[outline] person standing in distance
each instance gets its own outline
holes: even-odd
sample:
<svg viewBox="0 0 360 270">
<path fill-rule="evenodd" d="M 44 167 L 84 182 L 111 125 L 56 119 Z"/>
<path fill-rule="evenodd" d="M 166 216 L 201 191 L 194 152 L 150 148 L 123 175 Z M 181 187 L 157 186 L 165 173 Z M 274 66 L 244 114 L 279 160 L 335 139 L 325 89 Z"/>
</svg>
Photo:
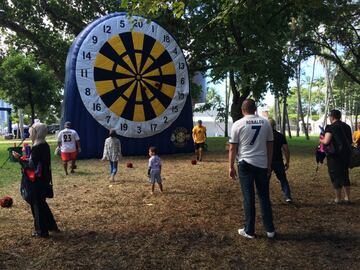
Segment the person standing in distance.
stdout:
<svg viewBox="0 0 360 270">
<path fill-rule="evenodd" d="M 60 148 L 61 152 L 61 158 L 63 161 L 64 170 L 66 175 L 68 175 L 68 162 L 71 161 L 71 173 L 74 173 L 76 168 L 76 162 L 77 156 L 81 151 L 80 143 L 80 139 L 78 134 L 75 130 L 71 129 L 70 130 L 71 124 L 70 122 L 65 122 L 64 125 L 64 129 L 59 132 L 58 137 L 58 147 Z"/>
<path fill-rule="evenodd" d="M 274 238 L 275 234 L 275 228 L 273 222 L 272 211 L 269 193 L 269 176 L 271 172 L 271 167 L 273 151 L 273 132 L 267 119 L 255 115 L 256 109 L 255 101 L 251 99 L 246 99 L 242 104 L 241 109 L 244 117 L 233 124 L 231 131 L 231 137 L 229 141 L 230 145 L 229 150 L 229 175 L 232 179 L 236 180 L 236 172 L 234 162 L 237 155 L 238 169 L 241 189 L 243 194 L 243 201 L 245 216 L 245 227 L 237 231 L 242 236 L 251 239 L 255 237 L 255 186 L 256 186 L 261 208 L 263 222 L 266 232 L 267 238 Z"/>
<path fill-rule="evenodd" d="M 198 161 L 202 161 L 203 151 L 206 139 L 206 127 L 202 125 L 202 121 L 200 120 L 198 120 L 197 125 L 193 128 L 192 132 L 193 142 L 194 140 L 195 153 L 197 160 Z"/>
<path fill-rule="evenodd" d="M 348 167 L 350 162 L 352 137 L 350 126 L 340 120 L 341 118 L 341 112 L 338 110 L 331 110 L 329 114 L 331 125 L 327 125 L 325 129 L 325 136 L 319 141 L 327 146 L 327 160 L 328 172 L 335 191 L 335 196 L 334 203 L 341 203 L 341 191 L 344 190 L 344 203 L 350 203 L 350 186 L 349 171 Z"/>
<path fill-rule="evenodd" d="M 273 156 L 272 161 L 271 168 L 280 182 L 282 191 L 284 193 L 286 202 L 291 203 L 292 201 L 290 186 L 289 185 L 286 174 L 286 170 L 288 170 L 290 162 L 290 153 L 286 138 L 285 136 L 276 130 L 276 124 L 275 120 L 271 119 L 270 118 L 269 122 L 273 130 L 274 143 L 273 150 Z M 284 153 L 285 159 L 285 163 L 284 165 L 283 157 L 282 153 Z M 269 179 L 270 181 L 271 176 L 270 174 Z"/>
</svg>

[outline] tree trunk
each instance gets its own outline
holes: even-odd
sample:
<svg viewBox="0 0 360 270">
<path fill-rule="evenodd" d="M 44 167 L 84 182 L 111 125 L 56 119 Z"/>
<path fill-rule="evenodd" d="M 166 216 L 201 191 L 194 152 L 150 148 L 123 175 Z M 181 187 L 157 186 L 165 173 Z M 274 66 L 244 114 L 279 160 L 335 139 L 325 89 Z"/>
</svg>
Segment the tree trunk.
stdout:
<svg viewBox="0 0 360 270">
<path fill-rule="evenodd" d="M 276 122 L 276 123 L 280 130 L 281 130 L 281 114 L 279 98 L 277 92 L 275 95 L 274 106 L 275 104 L 274 119 Z"/>
<path fill-rule="evenodd" d="M 31 124 L 34 124 L 35 120 L 35 105 L 33 99 L 32 90 L 31 92 L 31 88 L 32 87 L 28 86 L 28 95 L 31 111 Z"/>
<path fill-rule="evenodd" d="M 314 77 L 315 68 L 316 60 L 316 56 L 314 56 L 314 59 L 312 71 L 312 75 L 309 88 L 309 94 L 308 109 L 307 116 L 306 127 L 310 126 L 309 125 L 309 121 L 311 115 L 312 116 L 311 108 L 312 104 L 312 89 Z"/>
<path fill-rule="evenodd" d="M 300 122 L 299 115 L 299 102 L 297 102 L 297 108 L 296 113 L 297 111 L 296 122 L 296 137 L 299 137 L 300 135 L 300 131 L 299 120 Z M 298 68 L 297 66 L 295 73 L 297 85 L 297 89 L 301 86 L 299 86 L 300 84 L 300 74 L 298 72 Z M 299 99 L 299 96 L 298 97 Z"/>
<path fill-rule="evenodd" d="M 241 110 L 241 106 L 243 102 L 250 94 L 250 89 L 248 86 L 243 89 L 244 90 L 241 96 L 239 91 L 236 86 L 235 79 L 234 71 L 230 71 L 230 84 L 233 97 L 231 108 L 231 116 L 233 120 L 233 123 L 243 117 Z"/>
<path fill-rule="evenodd" d="M 23 138 L 24 138 L 24 124 L 23 109 L 18 109 L 19 125 L 20 137 Z"/>
<path fill-rule="evenodd" d="M 285 118 L 286 116 L 286 121 L 288 129 L 289 138 L 292 138 L 291 129 L 290 123 L 288 115 L 287 104 L 286 104 L 284 108 L 285 111 L 284 112 Z M 285 135 L 285 132 L 284 133 Z"/>
<path fill-rule="evenodd" d="M 283 101 L 283 108 L 282 121 L 282 125 L 281 132 L 284 136 L 285 134 L 287 121 L 286 123 L 286 108 L 287 104 L 286 103 L 287 101 L 286 96 L 284 96 Z"/>
<path fill-rule="evenodd" d="M 225 85 L 225 120 L 225 128 L 224 137 L 228 137 L 228 127 L 229 109 L 229 99 L 230 95 L 228 81 L 228 75 L 226 76 Z"/>
<path fill-rule="evenodd" d="M 297 101 L 298 107 L 298 119 L 300 116 L 300 119 L 302 123 L 302 127 L 305 134 L 307 140 L 309 140 L 308 130 L 305 124 L 304 117 L 302 109 L 301 94 L 300 89 L 301 85 L 300 84 L 300 79 L 301 65 L 299 62 L 299 65 L 297 69 L 297 91 L 298 103 Z M 298 131 L 297 136 L 299 136 L 299 129 Z M 299 120 L 297 124 L 299 127 Z"/>
</svg>

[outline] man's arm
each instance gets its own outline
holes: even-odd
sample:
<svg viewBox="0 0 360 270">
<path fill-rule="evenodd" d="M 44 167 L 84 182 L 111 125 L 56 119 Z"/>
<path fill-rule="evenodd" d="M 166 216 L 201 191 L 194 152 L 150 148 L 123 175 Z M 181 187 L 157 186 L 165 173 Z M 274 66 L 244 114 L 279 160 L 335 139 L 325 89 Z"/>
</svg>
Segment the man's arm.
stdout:
<svg viewBox="0 0 360 270">
<path fill-rule="evenodd" d="M 62 134 L 60 131 L 57 138 L 57 145 L 60 149 L 61 145 L 61 138 Z"/>
<path fill-rule="evenodd" d="M 268 170 L 268 174 L 272 173 L 271 172 L 271 167 L 273 155 L 273 141 L 267 141 L 266 148 L 267 146 L 267 155 L 268 165 L 267 163 Z"/>
<path fill-rule="evenodd" d="M 332 134 L 328 132 L 326 132 L 324 138 L 320 138 L 319 142 L 320 140 L 320 144 L 321 143 L 326 145 L 330 143 L 332 136 Z"/>
<path fill-rule="evenodd" d="M 290 161 L 290 153 L 289 149 L 288 144 L 283 144 L 282 146 L 282 150 L 284 154 L 285 158 L 285 169 L 286 171 L 289 167 Z"/>
<path fill-rule="evenodd" d="M 80 140 L 76 140 L 76 141 L 77 150 L 80 154 L 81 150 Z"/>
<path fill-rule="evenodd" d="M 235 164 L 235 160 L 238 144 L 230 143 L 229 148 L 229 176 L 233 179 L 235 180 L 236 178 L 236 172 L 234 162 Z"/>
</svg>

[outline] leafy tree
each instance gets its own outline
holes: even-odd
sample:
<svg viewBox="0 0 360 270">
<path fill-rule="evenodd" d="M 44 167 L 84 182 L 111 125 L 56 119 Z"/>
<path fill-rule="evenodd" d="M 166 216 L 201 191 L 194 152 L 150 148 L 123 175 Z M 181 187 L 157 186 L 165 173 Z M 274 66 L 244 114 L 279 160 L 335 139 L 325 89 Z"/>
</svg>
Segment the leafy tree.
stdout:
<svg viewBox="0 0 360 270">
<path fill-rule="evenodd" d="M 216 119 L 217 120 L 221 122 L 224 122 L 226 113 L 224 100 L 223 99 L 216 91 L 214 88 L 209 88 L 207 91 L 206 101 L 204 105 L 197 107 L 199 108 L 194 109 L 195 112 L 202 112 L 210 110 L 214 110 L 217 112 Z"/>
<path fill-rule="evenodd" d="M 294 42 L 300 48 L 306 48 L 312 54 L 320 56 L 333 62 L 353 81 L 360 85 L 360 78 L 359 74 L 360 66 L 360 49 L 359 45 L 360 41 L 359 31 L 360 23 L 360 2 L 348 0 L 328 0 L 324 1 L 312 1 L 311 5 L 308 1 L 297 1 L 297 8 L 293 18 L 293 29 L 298 35 L 294 38 Z M 358 64 L 352 67 L 346 64 L 350 61 Z"/>
<path fill-rule="evenodd" d="M 32 124 L 36 117 L 44 118 L 48 116 L 50 111 L 60 108 L 60 87 L 52 71 L 49 71 L 45 65 L 38 65 L 33 55 L 24 56 L 23 54 L 12 52 L 3 59 L 0 68 L 0 94 L 1 98 L 14 105 L 15 109 L 21 108 L 31 115 Z"/>
<path fill-rule="evenodd" d="M 4 0 L 0 2 L 0 27 L 10 30 L 12 32 L 7 31 L 7 43 L 19 50 L 24 50 L 34 53 L 39 61 L 45 63 L 49 66 L 60 81 L 64 81 L 65 73 L 65 62 L 67 53 L 71 43 L 74 39 L 85 27 L 89 23 L 95 19 L 102 16 L 115 11 L 119 11 L 119 1 L 115 0 L 111 1 L 107 0 L 90 0 L 86 1 L 82 0 L 18 0 L 14 1 Z"/>
<path fill-rule="evenodd" d="M 325 80 L 322 79 L 314 81 L 313 87 L 311 95 L 312 96 L 311 109 L 311 117 L 313 117 L 313 115 L 317 115 L 323 111 L 325 106 L 324 81 Z M 289 114 L 293 114 L 295 115 L 297 111 L 297 102 L 296 87 L 294 87 L 290 89 L 290 93 L 287 100 L 288 106 L 288 112 Z M 303 87 L 300 89 L 301 95 L 301 99 L 302 107 L 304 111 L 307 111 L 309 104 L 309 89 Z"/>
<path fill-rule="evenodd" d="M 234 121 L 241 117 L 240 105 L 244 99 L 251 96 L 259 100 L 269 88 L 277 97 L 283 97 L 285 105 L 288 91 L 288 79 L 292 77 L 299 63 L 311 55 L 320 55 L 336 63 L 352 81 L 359 83 L 357 72 L 359 68 L 359 37 L 358 33 L 359 23 L 359 1 L 337 0 L 315 1 L 295 0 L 284 1 L 276 0 L 251 1 L 247 0 L 121 0 L 87 0 L 19 0 L 15 1 L 5 0 L 0 2 L 0 27 L 11 30 L 7 35 L 7 42 L 19 49 L 24 49 L 35 54 L 38 60 L 53 69 L 58 79 L 63 81 L 66 55 L 71 42 L 89 22 L 106 14 L 116 11 L 127 11 L 131 14 L 144 15 L 161 23 L 175 35 L 181 46 L 188 52 L 187 56 L 191 72 L 211 70 L 210 75 L 214 81 L 224 79 L 228 72 L 230 76 L 230 83 L 233 96 L 231 112 Z"/>
</svg>

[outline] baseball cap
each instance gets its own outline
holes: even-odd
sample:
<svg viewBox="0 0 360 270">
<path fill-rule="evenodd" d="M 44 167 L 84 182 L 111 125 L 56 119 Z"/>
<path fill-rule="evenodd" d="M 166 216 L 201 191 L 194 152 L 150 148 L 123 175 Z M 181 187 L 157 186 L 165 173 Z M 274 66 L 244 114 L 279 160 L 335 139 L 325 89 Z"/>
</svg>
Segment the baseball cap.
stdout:
<svg viewBox="0 0 360 270">
<path fill-rule="evenodd" d="M 71 122 L 68 121 L 64 123 L 64 127 L 67 128 L 69 128 L 71 126 Z"/>
</svg>

